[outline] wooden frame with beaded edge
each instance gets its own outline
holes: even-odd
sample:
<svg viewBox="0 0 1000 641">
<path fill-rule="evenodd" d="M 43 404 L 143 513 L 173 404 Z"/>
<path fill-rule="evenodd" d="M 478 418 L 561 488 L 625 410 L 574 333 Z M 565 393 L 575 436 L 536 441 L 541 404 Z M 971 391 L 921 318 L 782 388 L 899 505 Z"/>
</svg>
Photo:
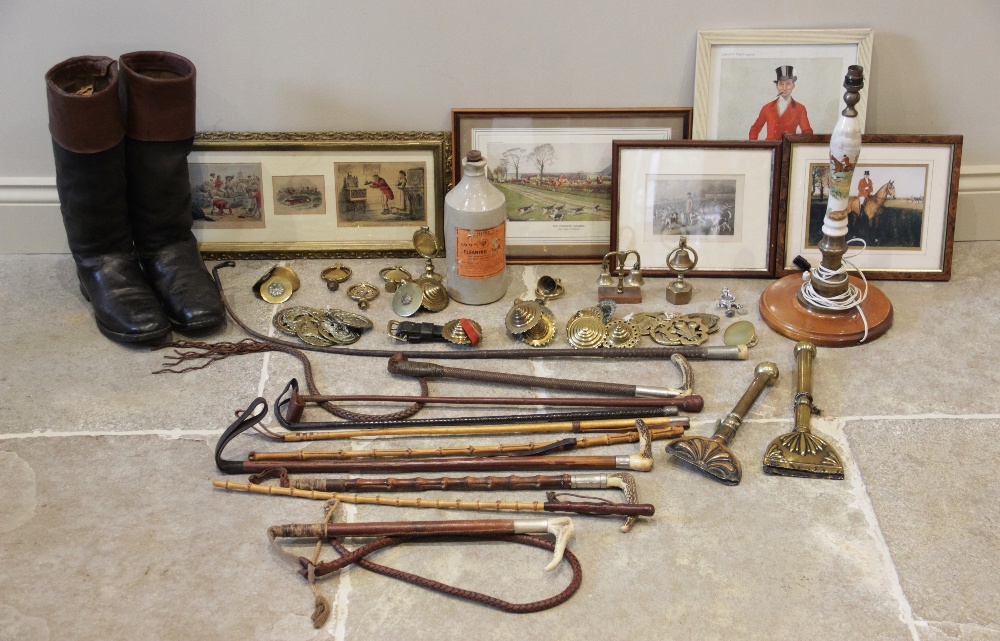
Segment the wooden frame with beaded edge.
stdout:
<svg viewBox="0 0 1000 641">
<path fill-rule="evenodd" d="M 942 236 L 939 267 L 932 269 L 887 269 L 863 265 L 862 270 L 869 280 L 949 281 L 951 277 L 951 271 L 963 137 L 959 135 L 862 135 L 861 153 L 857 164 L 858 170 L 863 171 L 866 163 L 866 148 L 870 150 L 877 146 L 920 147 L 947 147 L 951 149 L 950 165 L 940 178 L 947 177 L 946 195 L 937 194 L 938 198 L 944 196 L 944 209 L 939 212 L 939 230 Z M 800 251 L 791 252 L 788 240 L 790 216 L 801 216 L 801 212 L 790 213 L 789 186 L 796 168 L 791 166 L 793 151 L 797 146 L 806 145 L 829 147 L 830 135 L 786 135 L 782 142 L 782 157 L 781 184 L 778 191 L 778 249 L 776 261 L 776 276 L 783 276 L 801 271 L 790 263 Z M 858 177 L 857 173 L 853 179 L 852 191 L 856 188 Z M 808 257 L 815 264 L 819 262 L 816 256 Z M 848 257 L 854 249 L 848 249 Z"/>
<path fill-rule="evenodd" d="M 449 132 L 387 131 L 383 132 L 200 132 L 196 134 L 190 163 L 205 162 L 201 152 L 238 152 L 250 154 L 256 151 L 288 153 L 305 152 L 331 152 L 349 154 L 350 162 L 364 162 L 369 158 L 363 153 L 370 152 L 372 162 L 380 162 L 380 156 L 417 151 L 429 153 L 427 186 L 433 186 L 433 198 L 425 202 L 427 223 L 443 249 L 443 205 L 445 193 L 451 188 L 451 136 Z M 204 242 L 199 236 L 199 249 L 205 260 L 316 258 L 365 258 L 418 257 L 409 232 L 404 239 L 387 240 L 376 237 L 362 240 L 342 241 L 272 241 L 234 242 L 222 241 Z"/>
</svg>

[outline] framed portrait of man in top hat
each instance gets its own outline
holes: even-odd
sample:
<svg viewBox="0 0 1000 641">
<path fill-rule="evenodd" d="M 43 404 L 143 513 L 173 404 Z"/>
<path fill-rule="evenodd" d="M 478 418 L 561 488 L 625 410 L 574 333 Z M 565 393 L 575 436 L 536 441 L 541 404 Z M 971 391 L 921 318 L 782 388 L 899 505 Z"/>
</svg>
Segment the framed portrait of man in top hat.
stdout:
<svg viewBox="0 0 1000 641">
<path fill-rule="evenodd" d="M 836 30 L 732 30 L 699 32 L 694 112 L 693 138 L 712 140 L 780 140 L 784 134 L 830 134 L 842 109 L 843 79 L 849 65 L 860 65 L 869 71 L 873 33 L 871 29 L 840 29 Z M 866 85 L 857 108 L 862 126 L 865 118 L 868 90 Z"/>
</svg>

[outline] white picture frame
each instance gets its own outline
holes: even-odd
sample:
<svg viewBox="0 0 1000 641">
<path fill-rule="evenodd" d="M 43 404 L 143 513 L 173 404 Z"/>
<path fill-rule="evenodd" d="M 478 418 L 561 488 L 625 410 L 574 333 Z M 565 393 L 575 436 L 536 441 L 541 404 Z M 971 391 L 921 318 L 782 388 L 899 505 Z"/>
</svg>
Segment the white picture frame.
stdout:
<svg viewBox="0 0 1000 641">
<path fill-rule="evenodd" d="M 871 28 L 845 29 L 755 30 L 704 30 L 698 32 L 692 139 L 698 140 L 749 140 L 752 127 L 765 106 L 776 99 L 777 67 L 791 65 L 797 80 L 791 98 L 804 106 L 811 127 L 808 132 L 797 126 L 796 131 L 770 133 L 765 130 L 757 135 L 780 141 L 782 133 L 831 134 L 842 107 L 843 80 L 849 65 L 860 65 L 869 75 L 874 34 Z M 856 108 L 859 121 L 864 128 L 868 95 L 867 87 L 861 90 L 861 99 Z"/>
</svg>

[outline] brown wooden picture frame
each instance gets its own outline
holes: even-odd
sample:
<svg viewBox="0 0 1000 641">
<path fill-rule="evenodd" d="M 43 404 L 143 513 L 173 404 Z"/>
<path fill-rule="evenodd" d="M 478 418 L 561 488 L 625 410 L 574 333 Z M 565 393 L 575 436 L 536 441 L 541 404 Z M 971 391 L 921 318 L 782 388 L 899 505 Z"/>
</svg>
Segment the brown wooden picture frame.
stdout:
<svg viewBox="0 0 1000 641">
<path fill-rule="evenodd" d="M 682 235 L 686 236 L 688 246 L 699 254 L 698 265 L 689 273 L 712 277 L 768 277 L 774 274 L 777 239 L 777 190 L 780 183 L 781 143 L 776 141 L 614 141 L 613 161 L 612 249 L 639 251 L 644 276 L 671 277 L 675 274 L 666 267 L 666 257 L 677 246 Z"/>
<path fill-rule="evenodd" d="M 908 280 L 945 281 L 950 280 L 963 138 L 957 135 L 879 135 L 863 135 L 861 151 L 853 179 L 852 195 L 864 171 L 870 170 L 876 193 L 891 182 L 895 198 L 886 198 L 874 217 L 859 219 L 856 215 L 851 217 L 848 238 L 862 238 L 867 244 L 864 253 L 851 257 L 856 252 L 851 248 L 845 256 L 871 280 Z M 778 247 L 775 275 L 782 276 L 801 271 L 791 263 L 799 254 L 815 265 L 819 259 L 819 252 L 812 243 L 818 237 L 817 220 L 825 210 L 825 199 L 822 194 L 822 168 L 827 162 L 830 135 L 793 135 L 782 140 L 782 180 L 778 192 Z M 916 228 L 916 210 L 920 213 L 920 227 Z"/>
<path fill-rule="evenodd" d="M 610 244 L 610 168 L 611 142 L 616 139 L 691 139 L 692 108 L 614 108 L 610 109 L 452 109 L 454 183 L 461 181 L 461 160 L 473 148 L 479 147 L 489 163 L 497 162 L 496 157 L 520 149 L 517 166 L 503 163 L 504 177 L 495 183 L 508 197 L 507 258 L 510 264 L 553 263 L 600 263 Z M 540 146 L 552 146 L 559 160 L 555 172 L 542 166 L 532 169 L 525 159 Z M 490 164 L 489 176 L 493 179 L 494 164 Z M 606 155 L 606 165 L 600 160 Z"/>
</svg>

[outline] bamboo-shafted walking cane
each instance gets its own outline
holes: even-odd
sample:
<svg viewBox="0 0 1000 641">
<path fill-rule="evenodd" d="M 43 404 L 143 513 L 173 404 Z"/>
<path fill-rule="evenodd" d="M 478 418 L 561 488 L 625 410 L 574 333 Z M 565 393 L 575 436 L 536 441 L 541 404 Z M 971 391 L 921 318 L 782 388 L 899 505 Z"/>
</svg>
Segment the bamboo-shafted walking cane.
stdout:
<svg viewBox="0 0 1000 641">
<path fill-rule="evenodd" d="M 276 433 L 262 428 L 257 431 L 267 438 L 281 442 L 321 441 L 379 436 L 413 437 L 432 436 L 477 436 L 492 435 L 570 432 L 580 433 L 593 432 L 622 432 L 634 430 L 636 418 L 641 418 L 649 429 L 669 427 L 675 427 L 685 430 L 691 425 L 689 417 L 636 417 L 625 419 L 617 419 L 582 421 L 523 423 L 500 425 L 491 425 L 444 427 L 402 427 L 312 432 Z"/>
<path fill-rule="evenodd" d="M 552 456 L 548 455 L 528 456 L 435 458 L 408 460 L 289 461 L 284 466 L 290 472 L 343 473 L 455 471 L 510 471 L 521 470 L 544 471 L 560 469 L 618 470 L 649 471 L 654 467 L 648 431 L 642 419 L 636 419 L 636 427 L 640 435 L 638 453 L 632 455 L 610 456 Z M 259 422 L 267 414 L 267 402 L 262 398 L 257 398 L 225 431 L 220 438 L 215 449 L 215 460 L 219 470 L 228 474 L 259 473 L 274 466 L 270 463 L 261 461 L 234 461 L 224 459 L 222 455 L 225 448 L 234 437 Z"/>
<path fill-rule="evenodd" d="M 634 443 L 639 441 L 639 433 L 634 431 L 588 437 L 582 437 L 540 442 L 517 443 L 424 448 L 310 450 L 280 451 L 251 451 L 247 457 L 252 461 L 284 461 L 413 458 L 465 456 L 492 456 L 516 454 L 536 454 L 565 449 L 576 449 Z M 648 428 L 651 441 L 678 438 L 684 434 L 684 426 L 669 426 L 660 428 Z"/>
<path fill-rule="evenodd" d="M 249 477 L 249 482 L 258 484 L 270 478 L 277 478 L 281 487 L 326 492 L 420 492 L 437 490 L 442 491 L 487 491 L 567 490 L 594 489 L 620 489 L 623 493 L 627 504 L 638 504 L 638 489 L 634 476 L 627 472 L 592 474 L 569 474 L 520 476 L 512 475 L 479 477 L 467 476 L 463 477 L 371 478 L 350 477 L 340 478 L 290 478 L 284 468 L 275 468 L 267 472 Z M 637 517 L 629 516 L 621 528 L 621 532 L 628 532 L 637 521 Z"/>
<path fill-rule="evenodd" d="M 656 512 L 652 504 L 626 504 L 598 501 L 569 501 L 557 500 L 553 492 L 547 501 L 475 501 L 448 499 L 403 498 L 378 495 L 324 492 L 250 483 L 216 480 L 212 484 L 221 489 L 325 501 L 335 500 L 350 504 L 433 509 L 445 509 L 477 511 L 554 512 L 601 516 L 651 516 Z"/>
</svg>

